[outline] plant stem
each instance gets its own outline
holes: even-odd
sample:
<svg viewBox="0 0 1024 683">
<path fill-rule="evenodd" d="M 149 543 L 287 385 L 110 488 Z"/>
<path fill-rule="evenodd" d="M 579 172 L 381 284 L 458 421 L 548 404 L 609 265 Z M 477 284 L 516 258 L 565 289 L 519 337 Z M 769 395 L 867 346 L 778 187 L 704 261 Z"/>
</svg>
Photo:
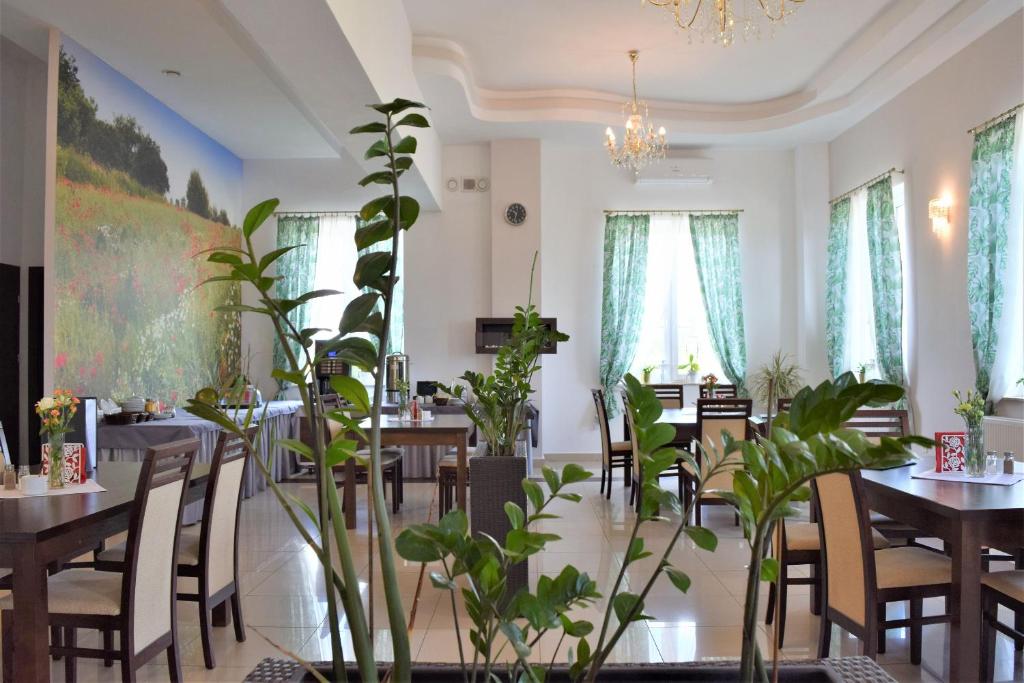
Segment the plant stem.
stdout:
<svg viewBox="0 0 1024 683">
<path fill-rule="evenodd" d="M 453 620 L 456 632 L 456 637 L 461 667 L 465 683 L 469 682 L 462 642 L 455 597 L 455 589 L 449 589 L 449 593 L 453 612 Z M 442 558 L 442 561 L 446 577 L 450 582 L 454 582 L 448 563 L 446 558 Z"/>
<path fill-rule="evenodd" d="M 755 538 L 751 540 L 751 556 L 748 571 L 744 610 L 743 636 L 740 669 L 740 683 L 752 683 L 754 672 L 755 657 L 759 655 L 759 647 L 756 640 L 757 630 L 757 615 L 762 554 L 766 532 L 762 525 L 758 525 L 755 529 Z"/>
</svg>

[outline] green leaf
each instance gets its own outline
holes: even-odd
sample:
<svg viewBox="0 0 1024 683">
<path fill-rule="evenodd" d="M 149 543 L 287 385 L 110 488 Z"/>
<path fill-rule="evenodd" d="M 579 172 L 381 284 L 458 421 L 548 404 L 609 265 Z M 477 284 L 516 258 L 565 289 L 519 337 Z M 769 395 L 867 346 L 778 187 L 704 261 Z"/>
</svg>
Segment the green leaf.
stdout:
<svg viewBox="0 0 1024 683">
<path fill-rule="evenodd" d="M 307 292 L 299 296 L 296 300 L 302 304 L 315 299 L 342 294 L 338 290 L 322 289 L 320 290 L 315 290 Z"/>
<path fill-rule="evenodd" d="M 346 335 L 356 330 L 366 319 L 373 311 L 381 295 L 375 292 L 362 294 L 349 302 L 345 309 L 339 325 L 339 335 Z"/>
<path fill-rule="evenodd" d="M 293 246 L 282 247 L 269 252 L 262 257 L 259 262 L 259 269 L 260 273 L 264 272 L 269 265 L 276 261 L 282 256 L 290 251 L 307 245 L 291 245 Z"/>
<path fill-rule="evenodd" d="M 285 371 L 285 370 L 274 368 L 271 373 L 272 378 L 293 383 L 297 385 L 305 384 L 306 378 L 304 374 L 300 372 Z"/>
<path fill-rule="evenodd" d="M 385 207 L 389 206 L 393 201 L 392 195 L 384 195 L 371 200 L 363 205 L 358 216 L 364 221 L 370 221 L 383 212 Z"/>
<path fill-rule="evenodd" d="M 207 262 L 234 265 L 239 265 L 242 263 L 242 259 L 236 254 L 228 252 L 216 251 L 209 254 L 207 258 Z"/>
<path fill-rule="evenodd" d="M 355 455 L 359 444 L 355 440 L 340 436 L 332 440 L 327 446 L 325 454 L 324 463 L 327 468 L 332 468 L 344 463 Z"/>
<path fill-rule="evenodd" d="M 313 456 L 313 450 L 306 444 L 301 441 L 293 439 L 276 439 L 275 444 L 306 457 L 311 460 Z"/>
<path fill-rule="evenodd" d="M 412 154 L 416 152 L 417 146 L 417 139 L 412 136 L 405 136 L 396 144 L 393 151 L 397 154 Z"/>
<path fill-rule="evenodd" d="M 407 115 L 394 124 L 395 128 L 402 126 L 409 126 L 425 128 L 431 127 L 428 121 L 422 114 L 412 113 Z"/>
<path fill-rule="evenodd" d="M 388 184 L 392 182 L 393 176 L 392 172 L 388 171 L 379 171 L 370 174 L 361 179 L 358 184 L 364 187 L 370 184 Z"/>
<path fill-rule="evenodd" d="M 371 286 L 386 273 L 388 272 L 392 262 L 392 254 L 389 252 L 372 252 L 360 256 L 357 262 L 353 277 L 353 281 L 356 286 L 360 288 Z"/>
<path fill-rule="evenodd" d="M 578 464 L 570 463 L 564 466 L 561 473 L 562 482 L 563 486 L 586 481 L 592 477 L 593 473 L 586 470 Z"/>
<path fill-rule="evenodd" d="M 362 251 L 375 244 L 389 239 L 394 235 L 393 224 L 393 219 L 385 215 L 375 219 L 356 229 L 354 238 L 357 250 Z"/>
<path fill-rule="evenodd" d="M 373 122 L 355 127 L 350 130 L 348 134 L 375 133 L 385 133 L 389 130 L 384 122 Z"/>
<path fill-rule="evenodd" d="M 712 531 L 704 527 L 698 526 L 685 526 L 684 531 L 694 542 L 700 548 L 707 551 L 714 552 L 717 546 L 717 537 Z"/>
<path fill-rule="evenodd" d="M 511 524 L 513 529 L 522 529 L 525 522 L 525 513 L 517 504 L 511 501 L 507 501 L 504 505 L 504 510 Z"/>
<path fill-rule="evenodd" d="M 366 106 L 386 115 L 393 115 L 410 108 L 426 108 L 423 104 L 418 102 L 401 98 L 397 98 L 389 102 L 367 105 Z"/>
<path fill-rule="evenodd" d="M 633 612 L 633 616 L 627 621 L 637 621 L 647 618 L 643 614 L 643 602 L 638 595 L 628 592 L 621 592 L 613 598 L 612 606 L 615 614 L 620 623 L 625 623 L 631 612 Z"/>
<path fill-rule="evenodd" d="M 588 635 L 593 631 L 593 623 L 583 620 L 573 622 L 566 614 L 560 614 L 559 617 L 563 629 L 567 635 L 576 638 L 583 638 Z"/>
<path fill-rule="evenodd" d="M 388 153 L 388 147 L 385 140 L 381 139 L 373 143 L 367 150 L 364 155 L 364 159 L 370 159 L 375 157 L 386 156 Z"/>
<path fill-rule="evenodd" d="M 393 163 L 390 162 L 385 164 L 387 168 L 401 170 L 407 170 L 412 167 L 413 163 L 412 157 L 406 156 L 397 157 Z"/>
<path fill-rule="evenodd" d="M 433 562 L 441 559 L 444 555 L 437 543 L 426 536 L 415 528 L 407 528 L 400 533 L 395 541 L 395 550 L 403 559 L 414 562 Z"/>
<path fill-rule="evenodd" d="M 371 408 L 371 404 L 366 387 L 356 379 L 350 376 L 338 375 L 333 375 L 330 379 L 330 386 L 338 395 L 352 404 L 358 411 L 366 413 L 370 412 Z"/>
<path fill-rule="evenodd" d="M 336 351 L 336 358 L 344 362 L 369 372 L 373 371 L 376 366 L 377 356 L 377 347 L 369 340 L 359 337 L 348 337 L 329 344 L 330 349 Z"/>
<path fill-rule="evenodd" d="M 264 223 L 269 216 L 273 214 L 279 204 L 278 198 L 272 198 L 259 203 L 252 207 L 247 213 L 243 222 L 243 235 L 248 238 Z"/>
<path fill-rule="evenodd" d="M 436 588 L 444 590 L 456 590 L 457 586 L 455 582 L 449 579 L 439 572 L 433 571 L 429 573 L 429 575 L 432 585 Z"/>
<path fill-rule="evenodd" d="M 673 566 L 669 565 L 664 567 L 665 574 L 666 574 L 673 585 L 679 590 L 684 593 L 687 592 L 691 584 L 691 579 L 687 574 Z"/>
<path fill-rule="evenodd" d="M 644 549 L 644 539 L 639 537 L 634 537 L 630 543 L 625 558 L 625 562 L 628 564 L 640 559 L 651 556 L 652 553 Z"/>
<path fill-rule="evenodd" d="M 557 472 L 548 466 L 542 466 L 542 475 L 552 493 L 557 492 L 561 487 L 560 478 Z"/>
<path fill-rule="evenodd" d="M 540 510 L 543 506 L 544 502 L 544 494 L 539 484 L 528 479 L 524 479 L 522 482 L 522 487 L 534 509 L 534 511 Z"/>
<path fill-rule="evenodd" d="M 763 558 L 760 570 L 760 581 L 773 582 L 777 579 L 779 570 L 778 561 L 774 558 Z"/>
</svg>

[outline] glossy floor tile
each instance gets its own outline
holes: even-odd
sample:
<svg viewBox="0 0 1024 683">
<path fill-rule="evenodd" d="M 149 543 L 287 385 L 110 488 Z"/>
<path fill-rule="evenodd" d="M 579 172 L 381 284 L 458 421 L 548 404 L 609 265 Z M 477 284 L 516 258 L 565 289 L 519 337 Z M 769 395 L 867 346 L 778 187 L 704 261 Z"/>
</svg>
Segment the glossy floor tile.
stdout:
<svg viewBox="0 0 1024 683">
<path fill-rule="evenodd" d="M 265 656 L 286 656 L 282 650 L 310 661 L 330 657 L 331 646 L 321 567 L 271 493 L 265 492 L 243 502 L 239 557 L 248 640 L 237 644 L 232 629 L 213 629 L 217 669 L 204 669 L 195 604 L 180 603 L 178 608 L 182 658 L 186 681 L 239 681 Z M 651 620 L 629 625 L 609 660 L 615 662 L 666 662 L 731 658 L 739 656 L 749 549 L 727 508 L 707 507 L 704 522 L 720 539 L 715 553 L 700 550 L 683 535 L 668 554 L 670 563 L 689 574 L 693 584 L 684 595 L 662 577 L 652 585 L 646 605 Z M 575 486 L 584 498 L 578 505 L 561 500 L 552 508 L 563 519 L 542 521 L 539 529 L 564 537 L 530 562 L 529 575 L 533 582 L 541 575 L 555 575 L 568 563 L 588 573 L 605 593 L 610 591 L 619 573 L 635 517 L 628 506 L 628 492 L 617 479 L 610 501 L 599 494 L 596 480 Z M 398 560 L 398 579 L 407 617 L 419 589 L 415 620 L 410 633 L 410 649 L 419 661 L 458 662 L 459 653 L 453 614 L 458 616 L 464 655 L 471 657 L 466 614 L 460 600 L 453 611 L 449 595 L 434 588 L 426 577 L 420 585 L 420 565 Z M 924 664 L 911 666 L 906 631 L 892 631 L 879 661 L 898 682 L 944 681 L 948 631 L 943 625 L 924 627 Z M 379 559 L 371 570 L 365 520 L 365 495 L 359 503 L 360 526 L 347 537 L 356 561 L 365 612 L 374 618 L 373 645 L 380 661 L 391 660 L 392 645 L 380 580 Z M 809 613 L 809 587 L 790 588 L 786 644 L 780 656 L 795 659 L 814 657 L 818 635 L 818 619 Z M 632 564 L 622 579 L 630 591 L 641 591 L 675 535 L 673 524 L 645 525 L 645 547 L 655 555 Z M 391 519 L 395 535 L 408 525 L 436 517 L 434 484 L 408 483 L 402 512 Z M 1024 662 L 1006 638 L 999 638 L 996 681 L 1024 681 Z M 557 634 L 547 634 L 531 649 L 532 661 L 566 661 L 568 644 L 558 642 Z M 79 660 L 80 681 L 117 680 L 116 669 L 103 668 L 102 663 Z M 141 681 L 168 681 L 167 662 L 160 657 L 138 673 Z M 833 655 L 858 652 L 858 641 L 838 631 L 833 636 Z M 287 492 L 310 502 L 315 494 L 310 484 L 285 484 Z M 603 601 L 576 614 L 599 625 L 605 607 Z M 766 654 L 771 652 L 771 632 L 761 624 L 759 638 Z M 351 634 L 343 631 L 342 650 L 352 653 Z M 371 611 L 368 585 L 371 574 L 377 587 Z M 63 678 L 63 662 L 52 668 L 53 679 Z M 941 611 L 941 602 L 931 600 L 925 610 Z M 767 591 L 763 585 L 760 592 L 762 618 Z M 901 615 L 904 605 L 892 605 L 890 615 Z M 509 660 L 512 650 L 507 646 L 499 659 Z"/>
</svg>

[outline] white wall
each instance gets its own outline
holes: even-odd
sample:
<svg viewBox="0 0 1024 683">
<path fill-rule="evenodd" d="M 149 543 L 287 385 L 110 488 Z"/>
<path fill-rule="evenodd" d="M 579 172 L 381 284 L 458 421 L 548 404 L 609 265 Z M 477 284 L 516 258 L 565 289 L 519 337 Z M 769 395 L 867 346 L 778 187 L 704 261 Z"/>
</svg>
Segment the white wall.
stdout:
<svg viewBox="0 0 1024 683">
<path fill-rule="evenodd" d="M 1022 66 L 1023 13 L 1017 13 L 835 140 L 829 146 L 831 161 L 831 195 L 837 195 L 894 166 L 906 170 L 910 272 L 905 283 L 917 308 L 910 315 L 909 375 L 913 402 L 918 412 L 917 430 L 924 434 L 958 427 L 961 421 L 952 414 L 951 389 L 973 387 L 975 377 L 966 298 L 966 246 L 969 180 L 973 137 L 965 131 L 1024 100 L 1024 70 Z M 941 237 L 932 233 L 927 213 L 928 200 L 948 193 L 953 199 L 950 231 Z M 814 305 L 823 310 L 823 292 L 819 289 Z"/>
<path fill-rule="evenodd" d="M 542 148 L 543 258 L 543 315 L 557 317 L 560 329 L 572 336 L 556 355 L 544 357 L 543 371 L 545 453 L 599 453 L 599 442 L 589 390 L 598 385 L 604 209 L 740 209 L 740 234 L 748 373 L 762 365 L 777 348 L 794 354 L 796 283 L 792 262 L 795 246 L 793 153 L 787 150 L 748 151 L 712 150 L 714 182 L 704 186 L 635 186 L 627 175 L 611 166 L 601 146 L 571 147 L 545 142 Z"/>
</svg>

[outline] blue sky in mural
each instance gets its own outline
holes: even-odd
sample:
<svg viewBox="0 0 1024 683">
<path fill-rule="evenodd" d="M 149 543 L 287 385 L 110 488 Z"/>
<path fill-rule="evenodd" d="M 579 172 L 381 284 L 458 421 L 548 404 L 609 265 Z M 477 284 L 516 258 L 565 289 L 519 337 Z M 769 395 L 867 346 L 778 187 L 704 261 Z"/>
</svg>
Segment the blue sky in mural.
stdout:
<svg viewBox="0 0 1024 683">
<path fill-rule="evenodd" d="M 213 206 L 227 211 L 231 224 L 240 225 L 242 161 L 230 151 L 139 86 L 70 38 L 63 36 L 64 51 L 74 57 L 78 67 L 78 76 L 86 95 L 94 99 L 98 107 L 97 117 L 109 122 L 117 115 L 129 115 L 135 117 L 141 128 L 160 145 L 162 157 L 167 165 L 170 188 L 167 197 L 175 200 L 184 196 L 189 173 L 194 169 L 199 171 Z"/>
</svg>

